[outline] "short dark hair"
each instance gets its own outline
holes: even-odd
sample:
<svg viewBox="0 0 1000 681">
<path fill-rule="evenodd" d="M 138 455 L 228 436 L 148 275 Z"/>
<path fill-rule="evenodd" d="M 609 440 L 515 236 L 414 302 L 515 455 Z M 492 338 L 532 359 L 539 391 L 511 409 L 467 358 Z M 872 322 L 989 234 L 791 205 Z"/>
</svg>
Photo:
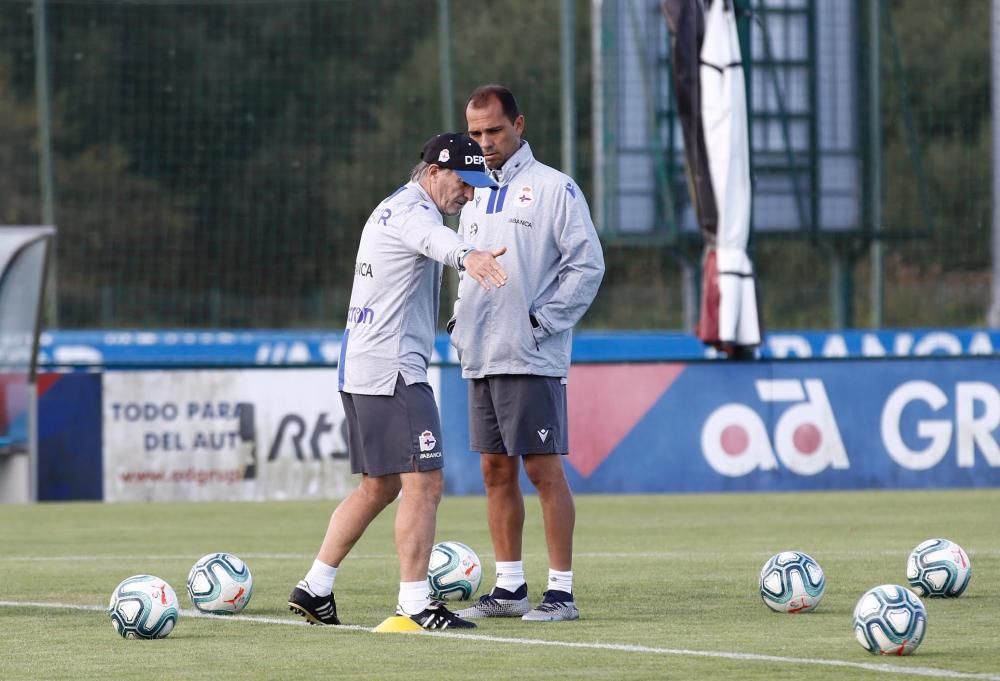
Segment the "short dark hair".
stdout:
<svg viewBox="0 0 1000 681">
<path fill-rule="evenodd" d="M 516 100 L 510 89 L 498 84 L 487 84 L 476 88 L 469 97 L 467 101 L 467 107 L 470 106 L 474 108 L 484 108 L 489 105 L 489 100 L 493 97 L 497 98 L 501 103 L 505 116 L 513 123 L 521 114 Z"/>
</svg>

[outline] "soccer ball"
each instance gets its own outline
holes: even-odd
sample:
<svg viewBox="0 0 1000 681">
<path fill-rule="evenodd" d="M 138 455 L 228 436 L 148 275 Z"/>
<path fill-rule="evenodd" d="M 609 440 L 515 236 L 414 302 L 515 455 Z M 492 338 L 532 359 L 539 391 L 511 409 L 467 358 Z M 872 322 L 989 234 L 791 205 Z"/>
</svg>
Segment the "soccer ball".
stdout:
<svg viewBox="0 0 1000 681">
<path fill-rule="evenodd" d="M 194 606 L 200 611 L 215 614 L 233 614 L 241 612 L 250 601 L 253 591 L 253 580 L 248 566 L 240 558 L 228 553 L 212 553 L 202 557 L 192 566 L 187 579 L 187 592 Z"/>
<path fill-rule="evenodd" d="M 481 563 L 477 554 L 467 545 L 453 541 L 444 541 L 433 546 L 429 562 L 428 575 L 432 597 L 441 600 L 466 600 L 472 597 L 479 588 L 482 577 Z"/>
<path fill-rule="evenodd" d="M 796 551 L 786 551 L 774 555 L 764 565 L 760 573 L 759 590 L 762 600 L 768 607 L 777 612 L 792 613 L 808 612 L 816 608 L 823 596 L 825 588 L 825 576 L 819 564 L 807 554 Z"/>
<path fill-rule="evenodd" d="M 166 581 L 152 575 L 136 575 L 123 580 L 115 589 L 111 597 L 108 610 L 112 625 L 118 634 L 127 639 L 147 639 L 164 638 L 170 634 L 176 623 L 179 615 L 178 602 L 175 592 Z"/>
<path fill-rule="evenodd" d="M 881 585 L 871 589 L 862 596 L 855 607 L 853 624 L 856 637 L 861 646 L 873 654 L 908 656 L 920 645 L 926 630 L 927 617 L 925 608 L 918 596 L 902 586 L 894 585 Z"/>
<path fill-rule="evenodd" d="M 971 562 L 963 549 L 957 544 L 946 539 L 929 539 L 918 545 L 908 557 L 906 567 L 906 576 L 909 583 L 918 596 L 943 597 L 958 597 L 964 592 L 971 578 L 972 572 Z"/>
</svg>

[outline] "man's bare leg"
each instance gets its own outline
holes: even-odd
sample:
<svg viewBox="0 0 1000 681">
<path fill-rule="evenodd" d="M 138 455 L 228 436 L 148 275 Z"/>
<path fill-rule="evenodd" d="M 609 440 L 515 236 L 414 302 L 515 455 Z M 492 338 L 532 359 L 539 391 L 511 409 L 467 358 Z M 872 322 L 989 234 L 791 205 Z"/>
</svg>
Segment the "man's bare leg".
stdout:
<svg viewBox="0 0 1000 681">
<path fill-rule="evenodd" d="M 407 473 L 401 474 L 402 494 L 395 521 L 395 541 L 400 563 L 400 581 L 405 582 L 413 582 L 427 579 L 428 563 L 435 537 L 437 509 L 443 492 L 443 476 L 442 469 L 432 471 Z"/>
<path fill-rule="evenodd" d="M 575 503 L 564 473 L 562 457 L 558 455 L 530 455 L 524 457 L 526 473 L 538 492 L 542 511 L 550 568 L 561 571 L 570 571 L 572 567 L 573 537 L 575 526 Z"/>
<path fill-rule="evenodd" d="M 577 620 L 580 615 L 573 596 L 572 554 L 575 523 L 575 504 L 564 471 L 561 455 L 525 455 L 525 468 L 529 478 L 538 491 L 542 512 L 549 559 L 548 581 L 543 602 L 522 617 L 522 620 L 544 622 Z"/>
<path fill-rule="evenodd" d="M 488 524 L 496 561 L 522 561 L 522 542 L 525 511 L 523 498 L 519 483 L 520 457 L 513 457 L 506 454 L 482 453 L 480 459 L 487 500 L 487 514 Z"/>
<path fill-rule="evenodd" d="M 531 609 L 525 585 L 522 557 L 522 539 L 525 516 L 524 502 L 519 483 L 520 458 L 496 453 L 482 453 L 480 459 L 487 500 L 487 519 L 497 565 L 497 576 L 495 587 L 475 604 L 457 613 L 466 618 L 491 617 L 520 617 Z"/>
<path fill-rule="evenodd" d="M 371 522 L 398 494 L 400 487 L 400 475 L 393 475 L 374 478 L 365 474 L 358 487 L 340 503 L 331 515 L 327 530 L 316 559 L 304 579 L 297 584 L 287 600 L 290 609 L 306 618 L 311 624 L 328 625 L 340 624 L 332 591 L 338 567 Z"/>
<path fill-rule="evenodd" d="M 400 475 L 374 477 L 363 475 L 360 483 L 337 507 L 332 514 L 317 559 L 331 566 L 338 566 L 360 538 L 375 517 L 398 496 L 401 484 Z"/>
</svg>

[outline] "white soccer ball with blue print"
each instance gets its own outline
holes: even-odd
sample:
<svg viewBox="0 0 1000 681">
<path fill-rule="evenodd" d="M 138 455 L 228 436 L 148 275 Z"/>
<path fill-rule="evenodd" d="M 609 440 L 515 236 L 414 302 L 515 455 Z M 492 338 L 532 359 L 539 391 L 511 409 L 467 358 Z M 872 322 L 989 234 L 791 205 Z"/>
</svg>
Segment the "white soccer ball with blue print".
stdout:
<svg viewBox="0 0 1000 681">
<path fill-rule="evenodd" d="M 155 576 L 142 574 L 129 577 L 118 584 L 111 597 L 108 610 L 112 625 L 118 634 L 127 639 L 155 639 L 167 637 L 175 627 L 179 614 L 178 599 L 172 587 L 164 580 Z"/>
<path fill-rule="evenodd" d="M 861 646 L 873 654 L 904 656 L 911 654 L 920 644 L 926 632 L 927 618 L 926 609 L 918 596 L 902 586 L 888 584 L 875 587 L 864 593 L 855 606 L 853 624 L 856 638 Z"/>
<path fill-rule="evenodd" d="M 804 613 L 815 609 L 823 597 L 826 583 L 823 571 L 818 563 L 807 554 L 797 551 L 786 551 L 774 555 L 765 563 L 760 573 L 759 592 L 764 603 L 774 611 L 785 613 Z"/>
<path fill-rule="evenodd" d="M 958 597 L 964 592 L 969 583 L 972 573 L 971 561 L 961 546 L 947 539 L 937 538 L 924 541 L 915 548 L 907 559 L 906 574 L 909 585 L 918 596 L 941 597 Z"/>
<path fill-rule="evenodd" d="M 437 544 L 433 547 L 429 561 L 428 574 L 432 597 L 441 600 L 468 600 L 478 591 L 482 578 L 481 562 L 474 550 L 462 543 L 454 541 L 445 541 Z"/>
<path fill-rule="evenodd" d="M 228 553 L 212 553 L 204 556 L 193 565 L 187 579 L 187 592 L 194 606 L 200 611 L 215 614 L 233 614 L 241 612 L 248 605 L 253 593 L 253 579 L 249 568 L 240 558 Z"/>
</svg>

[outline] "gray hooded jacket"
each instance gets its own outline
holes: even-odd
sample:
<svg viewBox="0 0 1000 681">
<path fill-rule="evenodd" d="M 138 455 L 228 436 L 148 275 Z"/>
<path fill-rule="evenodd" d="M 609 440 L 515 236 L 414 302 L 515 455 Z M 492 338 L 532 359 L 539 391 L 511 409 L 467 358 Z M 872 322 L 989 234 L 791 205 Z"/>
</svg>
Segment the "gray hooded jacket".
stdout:
<svg viewBox="0 0 1000 681">
<path fill-rule="evenodd" d="M 476 189 L 475 198 L 462 209 L 458 236 L 484 251 L 506 246 L 508 250 L 499 260 L 509 276 L 506 287 L 487 291 L 462 273 L 453 317 L 449 323 L 451 341 L 458 351 L 464 379 L 503 374 L 525 374 L 565 378 L 569 369 L 573 328 L 595 298 L 604 273 L 603 253 L 585 197 L 572 178 L 535 160 L 527 141 L 521 147 L 494 175 L 500 189 Z"/>
</svg>

